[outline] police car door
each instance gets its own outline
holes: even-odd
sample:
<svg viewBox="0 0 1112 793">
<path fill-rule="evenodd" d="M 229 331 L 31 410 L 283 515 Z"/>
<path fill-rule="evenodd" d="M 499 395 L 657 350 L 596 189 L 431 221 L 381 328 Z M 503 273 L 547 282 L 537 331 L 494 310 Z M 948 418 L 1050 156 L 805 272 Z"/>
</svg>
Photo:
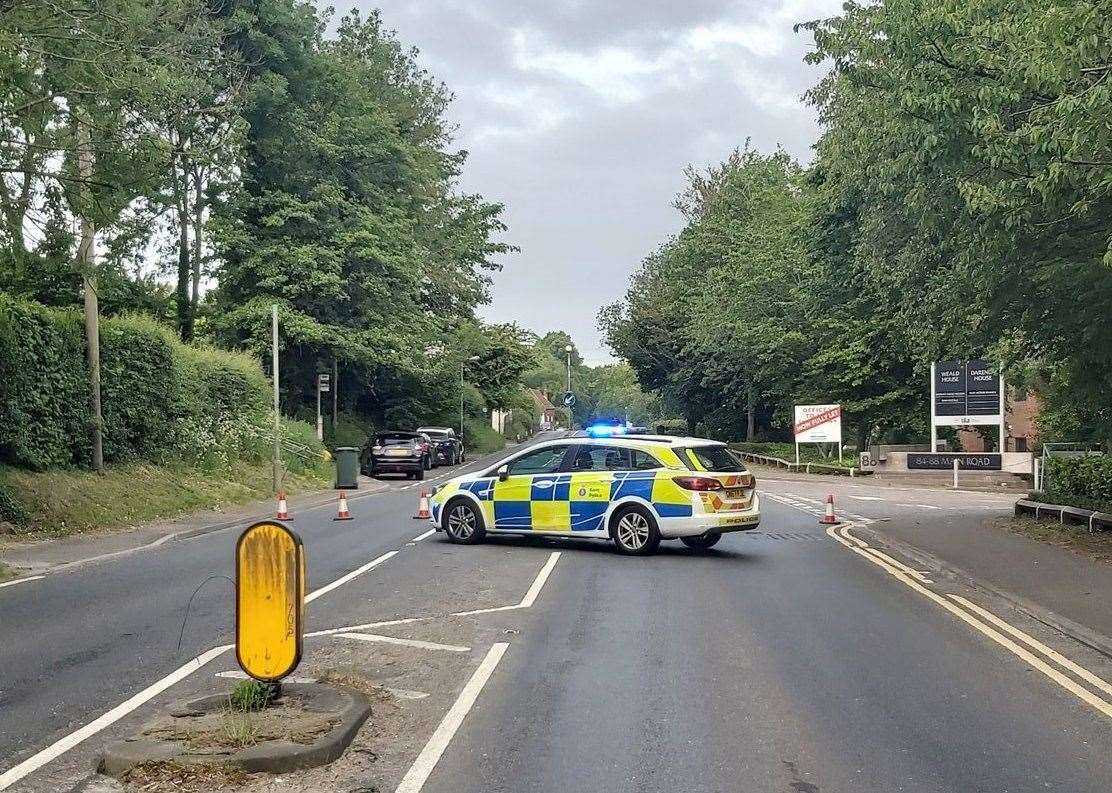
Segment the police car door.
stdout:
<svg viewBox="0 0 1112 793">
<path fill-rule="evenodd" d="M 611 491 L 616 469 L 621 468 L 620 460 L 622 450 L 611 447 L 583 445 L 577 449 L 572 459 L 569 489 L 571 527 L 573 532 L 605 534 L 604 518 L 611 500 Z"/>
<path fill-rule="evenodd" d="M 527 452 L 508 463 L 506 477 L 497 479 L 494 486 L 494 529 L 499 530 L 540 529 L 550 522 L 551 504 L 558 474 L 571 444 L 558 444 Z"/>
</svg>

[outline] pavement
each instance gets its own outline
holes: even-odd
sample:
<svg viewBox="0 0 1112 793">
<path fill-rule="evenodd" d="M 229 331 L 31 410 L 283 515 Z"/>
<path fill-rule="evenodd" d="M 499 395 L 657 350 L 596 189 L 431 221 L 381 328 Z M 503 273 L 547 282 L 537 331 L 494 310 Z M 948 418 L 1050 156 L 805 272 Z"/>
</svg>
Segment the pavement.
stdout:
<svg viewBox="0 0 1112 793">
<path fill-rule="evenodd" d="M 344 756 L 327 768 L 235 782 L 235 789 L 253 791 L 669 791 L 816 793 L 823 791 L 1035 791 L 1104 792 L 1112 783 L 1112 658 L 1023 611 L 1004 595 L 880 545 L 870 533 L 900 526 L 918 540 L 944 534 L 929 525 L 977 526 L 1010 513 L 1010 497 L 922 488 L 905 491 L 844 480 L 761 478 L 763 521 L 758 531 L 728 535 L 711 551 L 694 552 L 672 542 L 647 558 L 617 556 L 604 542 L 498 537 L 477 546 L 454 546 L 411 517 L 416 493 L 400 482 L 352 504 L 356 521 L 331 523 L 331 506 L 292 510 L 308 553 L 311 590 L 305 660 L 296 675 L 347 679 L 381 693 L 373 716 Z M 115 792 L 126 788 L 90 770 L 104 744 L 132 733 L 168 702 L 221 690 L 233 675 L 229 572 L 235 531 L 219 530 L 47 574 L 44 578 L 0 590 L 0 790 Z M 828 487 L 846 487 L 835 496 L 847 523 L 829 530 L 816 519 Z M 180 649 L 176 647 L 186 606 L 198 584 Z M 202 790 L 233 789 L 211 779 Z"/>
</svg>

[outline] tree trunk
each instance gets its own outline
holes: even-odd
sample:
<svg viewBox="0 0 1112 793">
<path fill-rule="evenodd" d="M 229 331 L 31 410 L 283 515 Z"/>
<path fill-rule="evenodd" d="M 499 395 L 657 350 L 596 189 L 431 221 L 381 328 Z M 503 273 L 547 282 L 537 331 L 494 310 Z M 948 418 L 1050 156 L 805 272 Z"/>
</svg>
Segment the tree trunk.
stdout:
<svg viewBox="0 0 1112 793">
<path fill-rule="evenodd" d="M 754 442 L 755 438 L 755 395 L 750 390 L 747 400 L 747 425 L 746 438 L 747 442 Z"/>
<path fill-rule="evenodd" d="M 192 334 L 192 325 L 190 315 L 190 301 L 189 288 L 191 275 L 189 239 L 188 188 L 184 188 L 180 194 L 177 214 L 179 227 L 177 284 L 175 292 L 176 298 L 177 318 L 179 333 L 183 341 L 190 341 Z"/>
<path fill-rule="evenodd" d="M 202 192 L 204 176 L 202 170 L 198 168 L 194 173 L 193 240 L 192 275 L 189 320 L 189 338 L 194 336 L 194 327 L 199 305 L 199 290 L 202 273 L 203 247 L 203 225 L 204 203 L 202 199 Z"/>
<path fill-rule="evenodd" d="M 79 111 L 77 117 L 77 156 L 81 198 L 80 239 L 77 255 L 77 265 L 83 277 L 84 287 L 84 307 L 91 410 L 92 414 L 91 461 L 93 468 L 99 472 L 103 470 L 103 450 L 99 340 L 99 314 L 95 254 L 95 225 L 90 216 L 92 199 L 90 185 L 95 169 L 95 154 L 93 150 L 88 125 L 83 111 Z"/>
</svg>

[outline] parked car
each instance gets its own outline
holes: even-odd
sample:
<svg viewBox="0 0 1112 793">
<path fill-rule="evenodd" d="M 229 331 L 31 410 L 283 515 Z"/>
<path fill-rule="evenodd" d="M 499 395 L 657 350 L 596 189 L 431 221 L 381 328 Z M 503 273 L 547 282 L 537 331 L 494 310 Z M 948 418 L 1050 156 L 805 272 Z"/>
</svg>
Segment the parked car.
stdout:
<svg viewBox="0 0 1112 793">
<path fill-rule="evenodd" d="M 399 431 L 379 432 L 367 442 L 361 454 L 361 469 L 364 474 L 370 476 L 377 476 L 384 473 L 405 473 L 407 477 L 422 480 L 425 472 L 432 466 L 432 443 L 428 436 L 422 433 Z"/>
<path fill-rule="evenodd" d="M 457 465 L 465 461 L 465 455 L 462 441 L 450 427 L 419 427 L 417 432 L 426 434 L 432 442 L 434 464 Z"/>
</svg>

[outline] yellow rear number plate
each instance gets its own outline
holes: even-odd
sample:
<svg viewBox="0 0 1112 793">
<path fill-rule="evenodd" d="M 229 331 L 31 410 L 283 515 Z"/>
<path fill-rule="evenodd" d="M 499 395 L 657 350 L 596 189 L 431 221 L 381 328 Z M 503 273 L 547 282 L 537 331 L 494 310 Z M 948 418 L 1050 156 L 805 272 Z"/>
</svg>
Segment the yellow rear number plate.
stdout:
<svg viewBox="0 0 1112 793">
<path fill-rule="evenodd" d="M 734 499 L 740 499 L 745 497 L 745 490 L 741 488 L 726 489 L 726 494 L 727 498 Z"/>
</svg>

